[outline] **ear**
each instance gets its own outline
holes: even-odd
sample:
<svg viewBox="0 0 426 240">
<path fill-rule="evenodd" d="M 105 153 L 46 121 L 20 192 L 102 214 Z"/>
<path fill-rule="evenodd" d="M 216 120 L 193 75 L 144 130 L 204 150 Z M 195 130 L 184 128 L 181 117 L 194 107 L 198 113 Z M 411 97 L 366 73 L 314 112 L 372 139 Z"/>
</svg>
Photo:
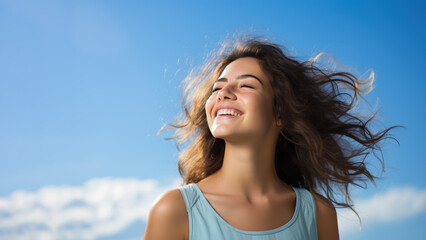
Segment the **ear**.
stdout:
<svg viewBox="0 0 426 240">
<path fill-rule="evenodd" d="M 282 122 L 280 118 L 280 117 L 279 115 L 276 119 L 276 124 L 278 127 L 282 127 Z"/>
</svg>

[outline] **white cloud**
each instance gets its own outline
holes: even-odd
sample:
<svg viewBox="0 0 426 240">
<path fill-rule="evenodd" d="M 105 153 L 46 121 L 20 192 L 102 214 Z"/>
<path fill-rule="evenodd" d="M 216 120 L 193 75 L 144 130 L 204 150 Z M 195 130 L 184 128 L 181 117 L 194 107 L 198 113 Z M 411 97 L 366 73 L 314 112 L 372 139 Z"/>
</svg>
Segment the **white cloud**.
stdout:
<svg viewBox="0 0 426 240">
<path fill-rule="evenodd" d="M 34 192 L 30 192 L 19 190 L 14 192 L 6 198 L 0 198 L 0 239 L 14 239 L 18 240 L 31 239 L 95 239 L 99 237 L 118 233 L 137 220 L 145 220 L 154 201 L 160 194 L 167 190 L 178 186 L 178 180 L 168 186 L 160 186 L 156 180 L 120 179 L 103 178 L 89 180 L 82 186 L 50 186 L 44 187 Z M 141 237 L 143 233 L 141 228 Z"/>
<path fill-rule="evenodd" d="M 6 197 L 0 199 L 0 239 L 24 240 L 29 239 L 34 240 L 41 239 L 45 240 L 54 239 L 94 239 L 119 233 L 138 220 L 146 221 L 150 209 L 155 199 L 168 189 L 178 187 L 179 179 L 167 186 L 162 186 L 155 180 L 122 179 L 103 178 L 89 180 L 81 186 L 47 186 L 33 192 L 19 190 Z M 413 188 L 408 187 L 404 188 L 395 188 L 367 199 L 355 201 L 355 207 L 362 219 L 363 226 L 369 226 L 380 222 L 399 221 L 426 212 L 426 190 L 417 190 Z M 348 234 L 359 229 L 359 222 L 355 215 L 349 210 L 338 210 L 340 235 Z M 141 238 L 144 232 L 141 228 Z"/>
<path fill-rule="evenodd" d="M 356 201 L 355 199 L 355 209 L 361 217 L 362 222 L 362 226 L 371 225 L 382 222 L 400 221 L 420 214 L 426 212 L 426 190 L 418 190 L 411 187 L 407 187 L 403 188 L 394 188 L 385 193 L 377 194 L 368 199 Z M 360 224 L 358 219 L 352 211 L 346 209 L 344 210 L 338 210 L 339 229 L 341 234 L 345 234 L 360 230 Z"/>
</svg>

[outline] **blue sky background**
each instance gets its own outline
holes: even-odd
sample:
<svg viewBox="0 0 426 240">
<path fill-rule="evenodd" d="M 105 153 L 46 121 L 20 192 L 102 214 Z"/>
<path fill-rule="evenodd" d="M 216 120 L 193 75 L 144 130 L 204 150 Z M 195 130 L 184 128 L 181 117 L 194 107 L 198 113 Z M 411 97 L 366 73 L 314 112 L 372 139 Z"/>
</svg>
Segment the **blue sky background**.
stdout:
<svg viewBox="0 0 426 240">
<path fill-rule="evenodd" d="M 425 238 L 426 209 L 425 144 L 426 128 L 425 91 L 426 35 L 426 4 L 422 1 L 313 1 L 232 1 L 75 1 L 0 1 L 0 239 L 32 239 L 50 236 L 53 240 L 69 228 L 81 233 L 78 239 L 138 239 L 143 235 L 147 210 L 154 197 L 174 184 L 179 177 L 177 169 L 177 150 L 174 142 L 163 140 L 172 133 L 156 134 L 163 124 L 172 121 L 181 109 L 181 81 L 192 68 L 202 63 L 206 56 L 226 38 L 239 33 L 262 35 L 287 47 L 289 53 L 303 61 L 322 52 L 330 54 L 341 64 L 352 67 L 352 71 L 359 75 L 373 69 L 376 76 L 375 88 L 366 98 L 380 110 L 380 128 L 403 124 L 406 128 L 393 131 L 400 143 L 390 142 L 383 148 L 387 170 L 382 181 L 364 191 L 355 190 L 355 197 L 367 210 L 374 198 L 386 195 L 389 207 L 381 217 L 367 217 L 362 230 L 341 230 L 341 239 L 378 239 Z M 125 186 L 146 186 L 148 179 L 157 189 L 143 191 L 135 199 L 146 199 L 139 215 L 125 215 L 115 231 L 92 230 L 103 224 L 82 213 L 74 215 L 75 200 L 62 200 L 69 203 L 55 210 L 47 210 L 65 196 L 66 190 L 89 191 L 85 186 L 116 184 L 118 193 L 110 198 L 126 200 Z M 70 210 L 70 216 L 87 216 L 86 220 L 77 217 L 73 220 L 65 219 L 63 227 L 54 224 L 64 208 Z M 115 202 L 107 209 L 118 212 L 126 207 Z M 46 216 L 53 224 L 44 226 L 40 218 L 28 216 Z M 92 208 L 81 198 L 78 205 L 90 212 Z M 115 219 L 113 214 L 104 221 Z M 84 235 L 87 229 L 93 235 Z M 48 203 L 44 208 L 36 207 Z"/>
</svg>

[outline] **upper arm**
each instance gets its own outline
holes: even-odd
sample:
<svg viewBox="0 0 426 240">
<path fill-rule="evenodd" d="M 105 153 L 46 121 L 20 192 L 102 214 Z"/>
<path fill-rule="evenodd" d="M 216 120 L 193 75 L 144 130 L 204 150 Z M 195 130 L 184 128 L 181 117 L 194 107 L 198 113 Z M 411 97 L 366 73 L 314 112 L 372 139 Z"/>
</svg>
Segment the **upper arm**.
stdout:
<svg viewBox="0 0 426 240">
<path fill-rule="evenodd" d="M 188 221 L 188 217 L 184 200 L 182 195 L 179 189 L 174 189 L 166 192 L 159 197 L 157 201 L 152 207 L 149 214 L 144 236 L 143 240 L 184 240 L 186 237 L 186 230 Z"/>
<path fill-rule="evenodd" d="M 318 240 L 338 240 L 339 238 L 338 225 L 337 220 L 337 216 L 335 208 L 330 202 L 330 201 L 323 197 L 319 195 L 315 194 L 316 210 L 316 218 L 318 234 Z"/>
</svg>

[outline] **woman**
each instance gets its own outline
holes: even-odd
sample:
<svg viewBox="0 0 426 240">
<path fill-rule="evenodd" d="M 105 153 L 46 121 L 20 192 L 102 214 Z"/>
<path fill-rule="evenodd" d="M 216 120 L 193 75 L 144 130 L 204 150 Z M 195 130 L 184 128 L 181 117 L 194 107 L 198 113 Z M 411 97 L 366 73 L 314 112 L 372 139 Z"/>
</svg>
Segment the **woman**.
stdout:
<svg viewBox="0 0 426 240">
<path fill-rule="evenodd" d="M 314 60 L 301 63 L 286 56 L 279 45 L 253 39 L 237 41 L 231 48 L 224 47 L 195 77 L 189 76 L 184 95 L 185 114 L 179 124 L 171 125 L 179 131 L 174 138 L 179 138 L 178 146 L 188 140 L 189 146 L 180 154 L 179 169 L 186 185 L 169 191 L 160 196 L 150 211 L 144 237 L 145 240 L 176 239 L 311 239 L 330 240 L 339 239 L 335 205 L 352 208 L 349 187 L 352 183 L 359 186 L 359 181 L 374 180 L 374 176 L 367 169 L 364 161 L 369 152 L 379 149 L 378 142 L 388 137 L 389 128 L 378 133 L 372 133 L 367 126 L 375 117 L 364 120 L 350 112 L 363 92 L 367 92 L 361 86 L 372 83 L 373 79 L 363 82 L 346 72 L 327 72 L 316 67 Z M 345 87 L 352 95 L 343 91 Z M 343 201 L 338 200 L 339 195 L 343 197 Z M 352 97 L 345 101 L 344 96 Z M 340 189 L 343 194 L 336 193 Z"/>
</svg>

